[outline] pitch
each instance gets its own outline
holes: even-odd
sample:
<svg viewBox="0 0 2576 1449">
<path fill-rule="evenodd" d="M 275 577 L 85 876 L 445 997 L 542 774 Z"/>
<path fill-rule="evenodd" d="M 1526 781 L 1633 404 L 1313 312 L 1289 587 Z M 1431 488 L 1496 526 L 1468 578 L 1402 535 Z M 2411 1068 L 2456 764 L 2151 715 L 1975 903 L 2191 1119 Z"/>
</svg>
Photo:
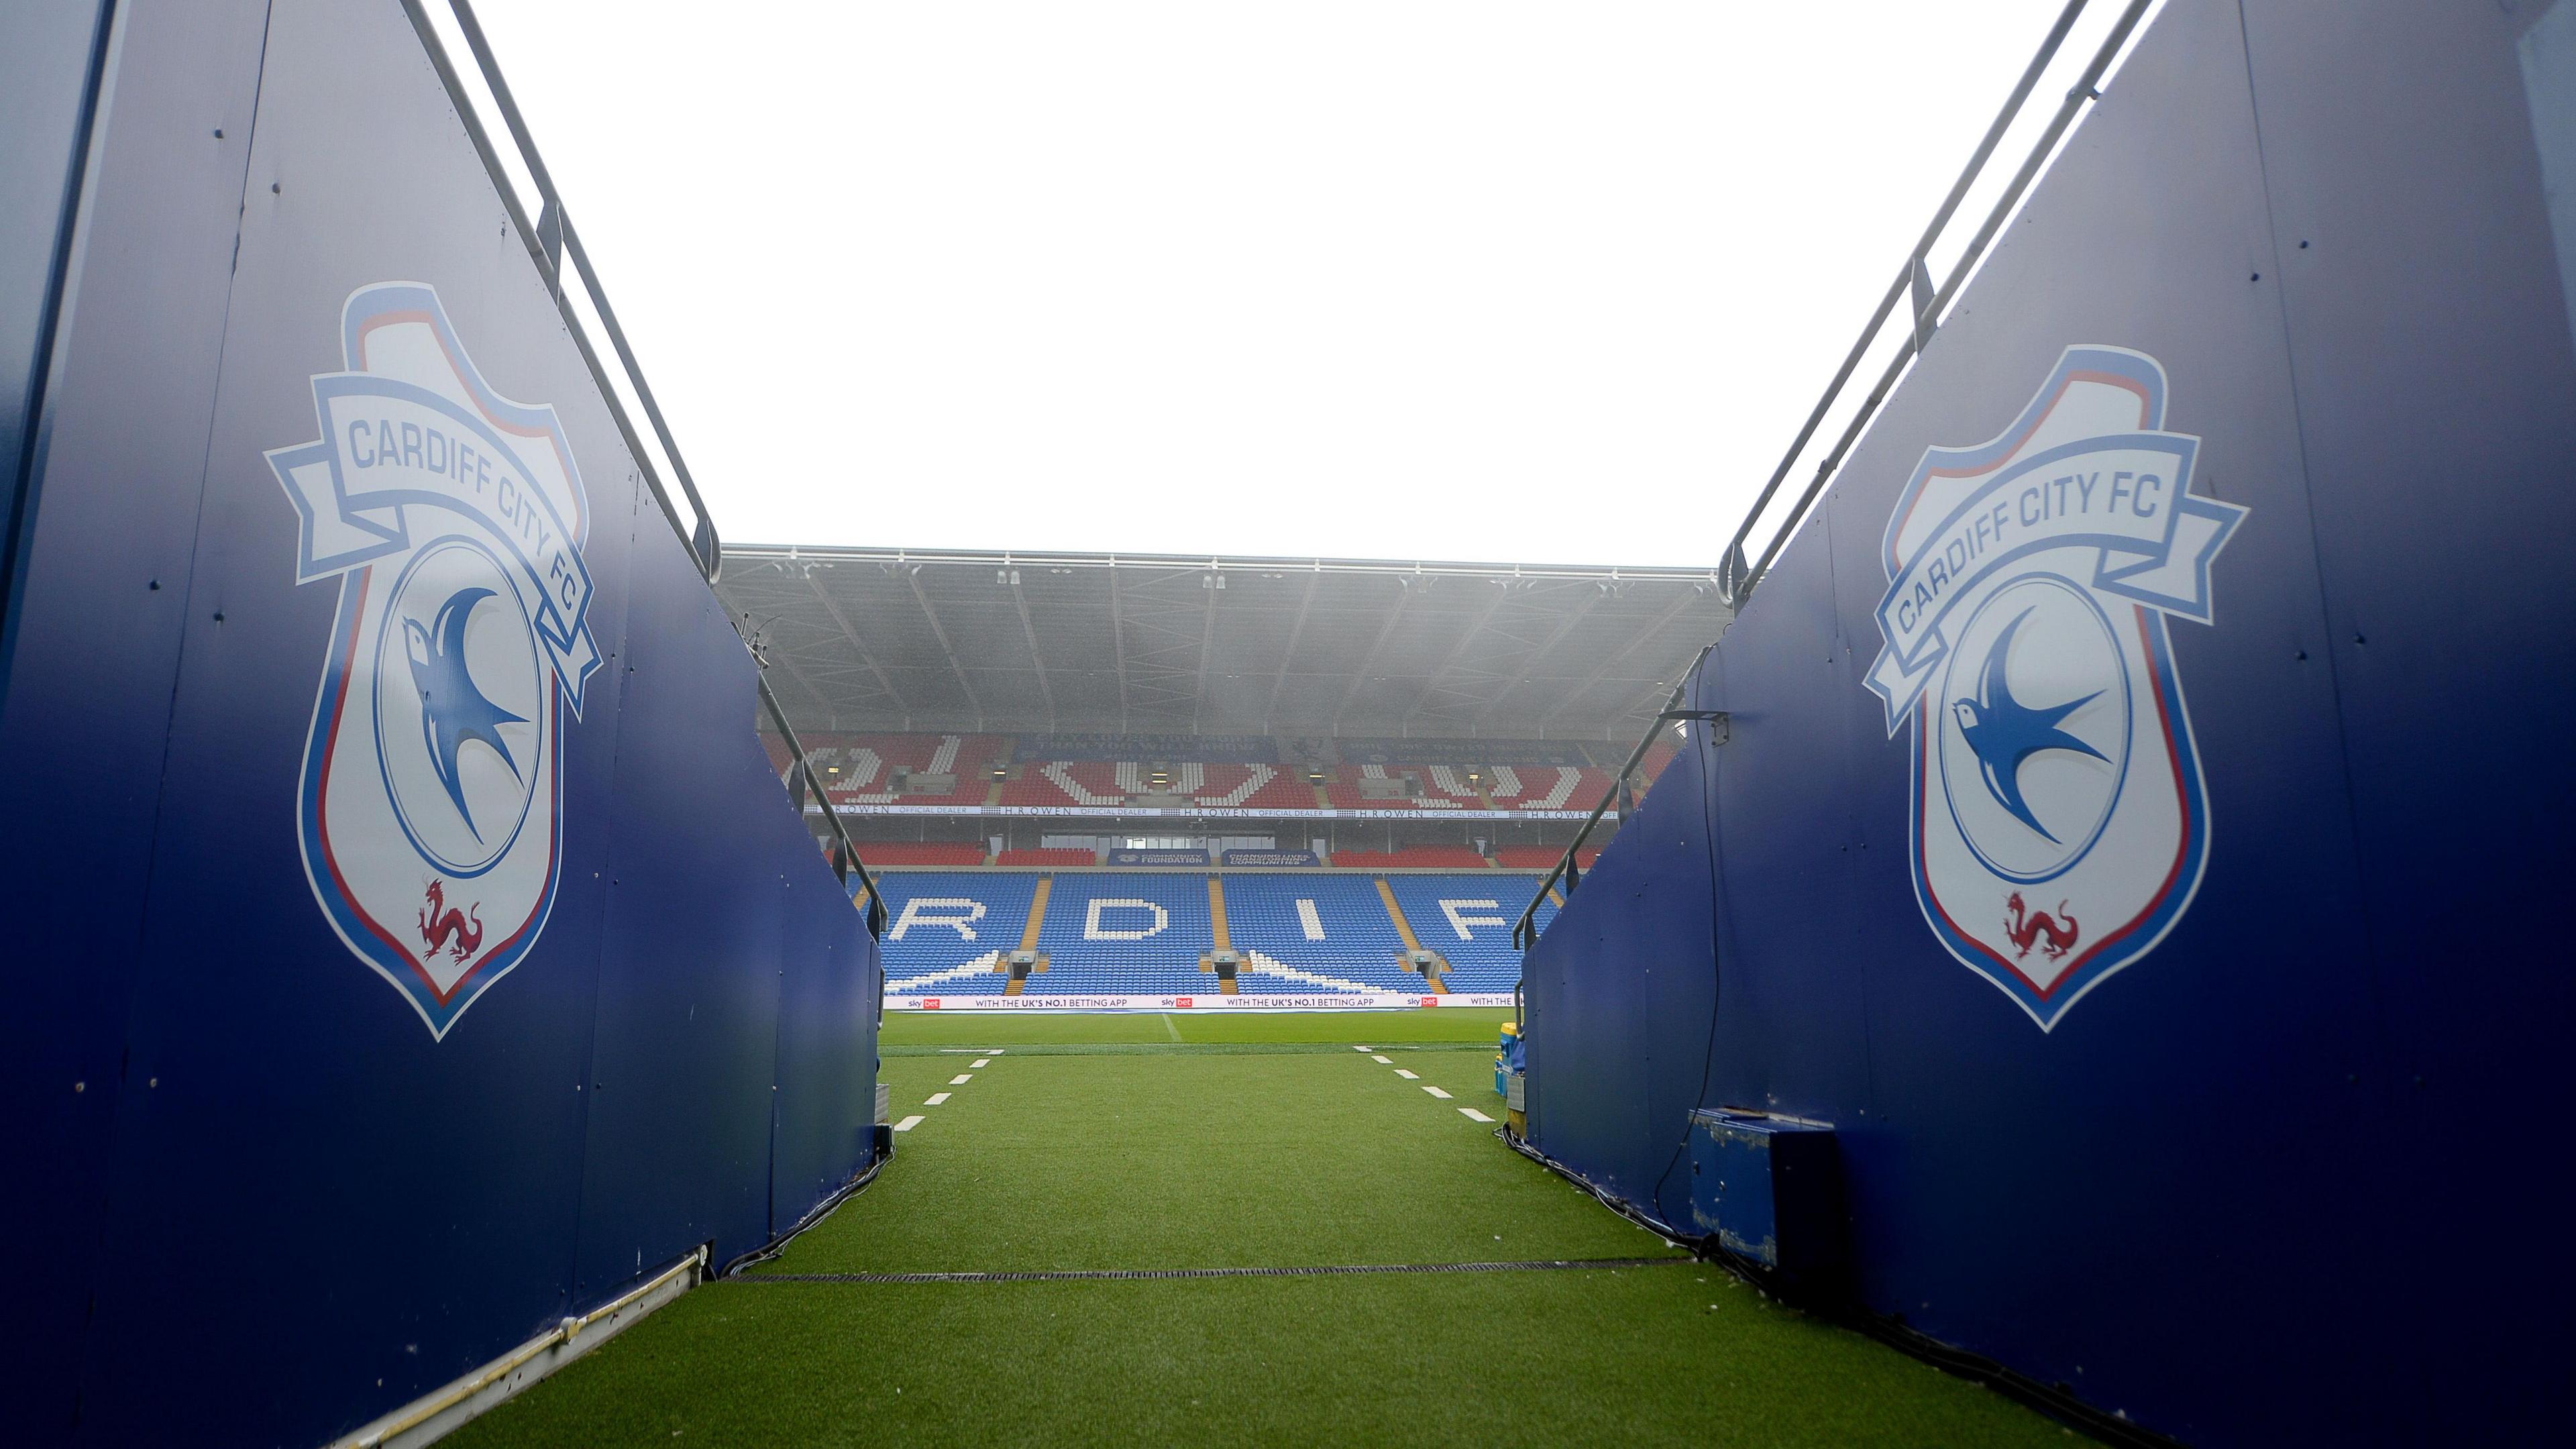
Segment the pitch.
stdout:
<svg viewBox="0 0 2576 1449">
<path fill-rule="evenodd" d="M 1872 1342 L 1781 1308 L 1709 1264 L 1694 1262 L 1495 1140 L 1491 1058 L 1500 1011 L 1462 1010 L 1257 1016 L 888 1016 L 883 1052 L 897 1120 L 915 1119 L 872 1186 L 748 1276 L 703 1286 L 462 1432 L 459 1445 L 1324 1443 L 1967 1444 L 2067 1443 L 2061 1426 Z M 888 1281 L 923 1274 L 1074 1274 L 1203 1269 L 1429 1268 L 1541 1261 L 1582 1266 L 1496 1270 Z"/>
</svg>

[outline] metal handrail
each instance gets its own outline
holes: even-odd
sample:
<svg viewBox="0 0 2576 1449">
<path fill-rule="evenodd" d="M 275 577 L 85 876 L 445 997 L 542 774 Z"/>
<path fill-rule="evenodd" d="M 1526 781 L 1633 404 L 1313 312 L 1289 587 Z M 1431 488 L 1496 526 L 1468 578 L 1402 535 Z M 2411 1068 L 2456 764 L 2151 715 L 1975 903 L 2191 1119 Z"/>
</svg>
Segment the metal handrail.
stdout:
<svg viewBox="0 0 2576 1449">
<path fill-rule="evenodd" d="M 2069 0 L 1889 288 L 1721 556 L 1736 560 L 1788 473 L 1903 296 L 1912 290 L 1916 305 L 1908 333 L 1874 387 L 1771 538 L 1759 561 L 1733 578 L 1729 605 L 1740 606 L 1764 575 L 1911 360 L 1929 343 L 1942 315 L 2082 105 L 2099 97 L 2097 83 L 2153 0 L 2130 0 L 2099 48 L 1936 293 L 1929 288 L 1925 259 L 2089 0 Z"/>
<path fill-rule="evenodd" d="M 2098 83 L 2154 0 L 2130 0 L 1936 292 L 1930 285 L 1925 255 L 1949 223 L 2089 1 L 2068 0 L 1845 358 L 1722 553 L 1726 603 L 1738 612 L 1844 462 L 1851 448 L 1910 363 L 1926 347 L 1946 310 L 2085 102 L 2099 99 Z M 1909 290 L 1914 296 L 1913 316 L 1894 356 L 1767 543 L 1758 561 L 1746 567 L 1742 549 L 1853 373 Z M 1689 680 L 1715 645 L 1705 646 L 1550 874 L 1543 880 L 1513 929 L 1514 948 L 1526 951 L 1536 940 L 1535 912 L 1560 879 L 1569 895 L 1581 881 L 1574 854 L 1624 789 L 1657 732 L 1684 714 L 1676 709 Z"/>
<path fill-rule="evenodd" d="M 722 565 L 720 541 L 711 516 L 610 304 L 476 16 L 470 0 L 445 0 L 539 195 L 540 213 L 532 223 L 420 0 L 402 0 L 463 122 L 481 154 L 521 239 L 547 280 L 562 317 L 595 377 L 636 462 L 669 521 L 711 583 Z M 694 523 L 681 517 L 563 288 L 564 261 L 568 256 L 622 364 L 623 375 L 644 409 L 694 515 Z"/>
<path fill-rule="evenodd" d="M 1537 934 L 1534 919 L 1537 908 L 1560 879 L 1564 881 L 1569 895 L 1579 882 L 1580 872 L 1575 863 L 1576 851 L 1621 794 L 1656 738 L 1668 725 L 1686 716 L 1678 707 L 1690 678 L 1715 644 L 1703 648 L 1668 696 L 1667 701 L 1614 777 L 1612 785 L 1581 826 L 1554 869 L 1544 878 L 1513 928 L 1512 940 L 1515 950 L 1526 950 Z"/>
<path fill-rule="evenodd" d="M 801 818 L 806 795 L 810 794 L 836 839 L 831 859 L 837 877 L 846 886 L 851 874 L 855 871 L 868 898 L 868 927 L 872 935 L 882 933 L 886 914 L 884 904 L 872 874 L 865 868 L 841 819 L 812 768 L 810 758 L 763 674 L 757 680 L 759 697 L 772 722 L 790 750 L 789 791 Z"/>
<path fill-rule="evenodd" d="M 536 186 L 541 208 L 533 222 L 422 0 L 402 0 L 403 7 L 488 173 L 511 222 L 548 285 L 567 330 L 595 382 L 628 451 L 671 527 L 711 586 L 721 571 L 721 544 L 719 532 L 574 226 L 498 65 L 469 0 L 444 0 L 508 131 L 518 157 Z M 804 796 L 810 791 L 834 837 L 830 863 L 845 888 L 854 871 L 867 895 L 866 925 L 872 936 L 882 934 L 886 918 L 883 900 L 836 809 L 822 790 L 808 755 L 764 677 L 755 678 L 760 701 L 791 752 L 789 787 L 801 820 Z M 566 297 L 563 285 L 568 260 L 595 312 L 619 363 L 619 372 L 643 410 L 691 512 L 686 518 L 672 497 L 582 319 Z"/>
</svg>

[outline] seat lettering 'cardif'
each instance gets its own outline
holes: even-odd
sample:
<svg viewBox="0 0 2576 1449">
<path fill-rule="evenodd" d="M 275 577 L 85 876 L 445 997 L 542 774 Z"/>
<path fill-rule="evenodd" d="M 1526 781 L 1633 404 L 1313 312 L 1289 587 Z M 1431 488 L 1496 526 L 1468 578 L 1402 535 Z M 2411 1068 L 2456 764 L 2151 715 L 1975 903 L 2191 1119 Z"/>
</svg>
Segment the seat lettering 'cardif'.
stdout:
<svg viewBox="0 0 2576 1449">
<path fill-rule="evenodd" d="M 266 454 L 299 518 L 298 582 L 339 581 L 338 611 L 326 647 L 299 788 L 299 834 L 306 875 L 324 913 L 349 950 L 402 992 L 436 1039 L 532 949 L 544 927 L 561 873 L 562 730 L 579 718 L 584 687 L 601 662 L 586 620 L 593 586 L 581 550 L 587 536 L 586 500 L 572 451 L 553 409 L 505 400 L 480 377 L 431 286 L 393 281 L 359 289 L 344 303 L 341 370 L 311 377 L 320 439 Z"/>
</svg>

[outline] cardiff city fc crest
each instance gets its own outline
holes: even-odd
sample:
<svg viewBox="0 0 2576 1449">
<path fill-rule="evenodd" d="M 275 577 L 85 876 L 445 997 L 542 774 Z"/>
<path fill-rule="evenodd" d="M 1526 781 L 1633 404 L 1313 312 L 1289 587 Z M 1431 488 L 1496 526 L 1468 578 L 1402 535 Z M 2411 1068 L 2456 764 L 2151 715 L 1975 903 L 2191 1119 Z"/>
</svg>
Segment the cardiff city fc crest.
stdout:
<svg viewBox="0 0 2576 1449">
<path fill-rule="evenodd" d="M 561 857 L 562 733 L 600 660 L 585 619 L 593 587 L 584 563 L 585 497 L 568 441 L 552 409 L 504 400 L 479 375 L 430 286 L 392 282 L 359 289 L 343 306 L 344 370 L 311 378 L 321 439 L 266 455 L 301 519 L 297 581 L 339 580 L 339 607 L 324 659 L 301 777 L 298 828 L 307 879 L 335 931 L 355 954 L 403 992 L 436 1038 L 535 945 L 555 896 Z"/>
<path fill-rule="evenodd" d="M 1953 956 L 2009 994 L 2046 1031 L 2087 991 L 2153 949 L 2188 906 L 2201 877 L 2208 843 L 2208 806 L 2182 690 L 2167 639 L 2168 616 L 2212 623 L 2210 565 L 2248 510 L 2189 492 L 2199 438 L 2165 430 L 2166 376 L 2155 359 L 2126 349 L 2072 346 L 2020 416 L 1994 441 L 1973 448 L 1929 448 L 1897 502 L 1884 541 L 1889 587 L 1877 614 L 1885 645 L 1866 682 L 1884 700 L 1889 735 L 1912 720 L 1911 855 L 1917 898 L 1930 927 Z"/>
</svg>

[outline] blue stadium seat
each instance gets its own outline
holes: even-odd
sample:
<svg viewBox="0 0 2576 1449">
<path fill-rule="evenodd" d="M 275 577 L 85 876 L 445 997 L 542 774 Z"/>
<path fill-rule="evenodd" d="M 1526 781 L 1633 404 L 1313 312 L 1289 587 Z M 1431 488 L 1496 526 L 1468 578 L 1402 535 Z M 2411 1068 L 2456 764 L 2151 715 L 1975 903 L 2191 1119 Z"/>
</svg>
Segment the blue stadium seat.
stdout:
<svg viewBox="0 0 2576 1449">
<path fill-rule="evenodd" d="M 1157 995 L 1213 993 L 1218 980 L 1198 964 L 1215 946 L 1203 876 L 1196 873 L 1088 873 L 1056 875 L 1038 945 L 1050 968 L 1028 981 L 1031 995 Z M 1353 988 L 1407 994 L 1423 990 L 1423 981 L 1401 965 L 1402 943 L 1377 891 L 1376 878 L 1362 873 L 1265 873 L 1224 875 L 1231 945 L 1318 981 L 1263 970 L 1249 959 L 1237 972 L 1243 995 L 1307 995 Z M 1004 970 L 962 970 L 984 954 L 1017 949 L 1041 873 L 890 871 L 877 877 L 889 911 L 884 949 L 889 990 L 902 995 L 1000 995 L 1009 980 Z M 1389 876 L 1388 880 L 1418 940 L 1450 962 L 1449 988 L 1458 992 L 1508 992 L 1520 976 L 1520 953 L 1510 948 L 1510 929 L 1536 877 L 1487 871 L 1479 874 Z M 1555 917 L 1554 905 L 1543 903 L 1537 919 L 1542 928 Z"/>
<path fill-rule="evenodd" d="M 1201 957 L 1214 948 L 1205 876 L 1193 873 L 1057 874 L 1038 947 L 1050 960 L 1048 972 L 1029 981 L 1031 995 L 1123 994 L 1208 994 L 1217 991 L 1217 977 L 1200 969 Z"/>
<path fill-rule="evenodd" d="M 1450 964 L 1449 987 L 1458 992 L 1503 992 L 1511 990 L 1521 974 L 1521 953 L 1511 946 L 1511 929 L 1540 878 L 1534 876 L 1488 873 L 1479 875 L 1399 875 L 1388 878 L 1398 901 L 1422 946 L 1441 954 Z M 1542 903 L 1535 921 L 1543 929 L 1556 915 L 1553 903 Z"/>
<path fill-rule="evenodd" d="M 958 996 L 1003 993 L 1008 976 L 990 969 L 949 977 L 989 951 L 1007 954 L 1018 947 L 1039 875 L 889 870 L 876 876 L 887 910 L 887 928 L 882 944 L 888 991 L 899 994 Z"/>
<path fill-rule="evenodd" d="M 1230 939 L 1237 952 L 1257 951 L 1291 969 L 1386 991 L 1420 992 L 1422 979 L 1404 970 L 1398 957 L 1403 948 L 1371 876 L 1313 874 L 1224 876 Z M 1246 968 L 1238 971 L 1238 988 L 1245 994 L 1312 994 L 1332 987 Z M 1300 901 L 1313 905 L 1311 928 Z"/>
</svg>

